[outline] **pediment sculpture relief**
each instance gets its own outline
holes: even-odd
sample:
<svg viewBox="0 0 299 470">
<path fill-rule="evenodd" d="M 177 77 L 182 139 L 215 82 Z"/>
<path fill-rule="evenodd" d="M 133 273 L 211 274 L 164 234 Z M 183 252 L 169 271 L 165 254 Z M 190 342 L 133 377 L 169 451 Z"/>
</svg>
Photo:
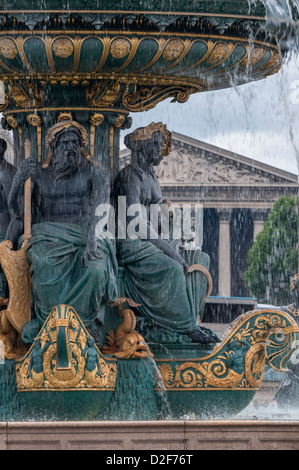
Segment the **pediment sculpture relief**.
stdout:
<svg viewBox="0 0 299 470">
<path fill-rule="evenodd" d="M 166 160 L 165 158 L 158 166 L 157 173 L 160 183 L 195 183 L 199 184 L 208 183 L 236 183 L 240 184 L 257 183 L 266 183 L 274 180 L 273 176 L 264 174 L 244 165 L 226 161 L 217 156 L 203 150 L 197 154 L 191 149 L 174 149 Z"/>
</svg>

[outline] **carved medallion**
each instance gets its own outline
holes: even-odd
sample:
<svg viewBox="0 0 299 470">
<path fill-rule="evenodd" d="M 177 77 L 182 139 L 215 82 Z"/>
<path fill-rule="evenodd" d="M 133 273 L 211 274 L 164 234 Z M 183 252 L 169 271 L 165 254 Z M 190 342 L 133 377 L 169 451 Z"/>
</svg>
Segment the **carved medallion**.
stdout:
<svg viewBox="0 0 299 470">
<path fill-rule="evenodd" d="M 167 44 L 163 53 L 163 58 L 166 60 L 173 60 L 179 57 L 182 52 L 184 48 L 184 45 L 182 41 L 174 39 L 170 41 Z"/>
<path fill-rule="evenodd" d="M 57 57 L 65 59 L 71 56 L 73 52 L 74 48 L 73 44 L 71 40 L 67 38 L 61 38 L 59 39 L 58 39 L 54 42 L 53 47 L 54 52 Z"/>
<path fill-rule="evenodd" d="M 130 42 L 126 39 L 122 38 L 118 38 L 118 39 L 113 40 L 110 50 L 112 57 L 118 59 L 124 58 L 125 56 L 129 54 L 131 46 L 130 47 Z"/>
<path fill-rule="evenodd" d="M 1 38 L 0 41 L 0 54 L 7 59 L 13 59 L 15 58 L 17 54 L 17 50 L 15 44 L 12 39 L 6 38 Z"/>
<path fill-rule="evenodd" d="M 230 49 L 227 43 L 219 43 L 215 45 L 214 49 L 213 49 L 209 58 L 208 63 L 214 63 L 224 60 L 228 57 L 230 53 Z"/>
</svg>

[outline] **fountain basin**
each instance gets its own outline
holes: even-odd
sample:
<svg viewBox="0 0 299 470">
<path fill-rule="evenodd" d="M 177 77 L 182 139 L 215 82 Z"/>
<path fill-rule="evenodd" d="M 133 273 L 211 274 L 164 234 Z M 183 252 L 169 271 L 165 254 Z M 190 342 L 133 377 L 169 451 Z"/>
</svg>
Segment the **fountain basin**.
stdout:
<svg viewBox="0 0 299 470">
<path fill-rule="evenodd" d="M 183 6 L 178 2 L 166 2 L 158 5 L 154 2 L 138 2 L 128 5 L 126 1 L 116 6 L 114 2 L 99 2 L 88 8 L 80 2 L 68 9 L 59 7 L 61 2 L 45 1 L 42 8 L 36 1 L 25 7 L 18 2 L 4 4 L 1 9 L 0 38 L 0 76 L 5 83 L 35 79 L 35 93 L 29 88 L 21 91 L 10 83 L 7 90 L 15 106 L 24 107 L 34 100 L 37 107 L 42 107 L 44 100 L 43 89 L 51 85 L 92 86 L 84 97 L 88 105 L 107 107 L 118 104 L 131 111 L 148 110 L 163 99 L 171 97 L 180 102 L 186 101 L 191 93 L 228 87 L 263 78 L 278 71 L 281 64 L 281 57 L 275 40 L 271 39 L 267 31 L 266 12 L 262 2 L 256 2 L 254 6 L 249 6 L 247 1 L 229 2 L 221 0 L 212 3 L 191 1 Z M 285 27 L 283 18 L 279 26 Z M 94 80 L 100 81 L 96 86 Z"/>
<path fill-rule="evenodd" d="M 125 2 L 97 1 L 90 4 L 82 1 L 76 1 L 66 5 L 59 1 L 45 0 L 42 5 L 36 1 L 26 2 L 26 7 L 18 0 L 11 2 L 5 0 L 0 7 L 0 78 L 5 84 L 5 101 L 0 107 L 4 117 L 2 124 L 5 128 L 13 130 L 15 144 L 15 163 L 17 167 L 23 157 L 22 150 L 25 135 L 30 135 L 34 152 L 42 163 L 48 155 L 43 141 L 48 129 L 62 117 L 70 115 L 85 127 L 89 137 L 89 153 L 96 158 L 100 150 L 114 160 L 111 169 L 105 158 L 107 178 L 113 180 L 118 172 L 118 151 L 116 144 L 119 137 L 119 130 L 130 127 L 128 113 L 149 110 L 167 98 L 183 104 L 194 93 L 220 89 L 239 85 L 264 78 L 278 71 L 282 63 L 282 53 L 272 32 L 269 14 L 263 2 L 231 1 L 221 0 L 214 2 L 191 0 L 183 3 L 178 1 Z M 275 18 L 275 27 L 281 35 L 290 33 L 289 16 Z M 291 16 L 295 24 L 298 16 L 294 6 Z"/>
<path fill-rule="evenodd" d="M 189 415 L 196 419 L 233 417 L 248 406 L 261 385 L 266 364 L 277 370 L 286 370 L 299 330 L 294 320 L 285 312 L 270 310 L 247 312 L 236 319 L 224 335 L 221 344 L 214 347 L 212 351 L 199 345 L 181 344 L 152 347 L 156 357 L 117 359 L 110 355 L 103 355 L 90 339 L 82 322 L 71 307 L 61 306 L 54 309 L 25 357 L 10 362 L 10 368 L 2 368 L 2 393 L 9 395 L 9 403 L 19 403 L 10 414 L 10 419 L 50 420 L 54 419 L 101 420 L 111 419 L 132 420 L 181 419 Z M 64 339 L 71 356 L 71 368 L 60 369 L 67 358 L 62 352 Z M 64 327 L 57 318 L 57 313 L 62 308 L 65 313 Z M 47 348 L 43 347 L 48 337 L 50 343 Z M 96 354 L 99 360 L 98 366 L 93 359 Z M 10 382 L 7 373 L 16 377 Z M 64 329 L 68 323 L 68 334 Z"/>
</svg>

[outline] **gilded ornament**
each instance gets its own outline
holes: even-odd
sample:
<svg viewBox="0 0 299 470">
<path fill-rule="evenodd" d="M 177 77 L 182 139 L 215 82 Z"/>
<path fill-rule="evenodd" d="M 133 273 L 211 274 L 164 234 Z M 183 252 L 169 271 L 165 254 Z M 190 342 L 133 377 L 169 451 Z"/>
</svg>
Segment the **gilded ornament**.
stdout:
<svg viewBox="0 0 299 470">
<path fill-rule="evenodd" d="M 95 344 L 94 340 L 88 333 L 76 312 L 71 306 L 60 305 L 54 307 L 26 356 L 16 362 L 16 370 L 17 386 L 19 391 L 44 390 L 76 390 L 81 389 L 104 390 L 115 390 L 117 369 L 115 359 L 105 359 Z M 66 352 L 70 358 L 69 367 L 63 367 Z M 63 337 L 65 344 L 61 341 Z"/>
<path fill-rule="evenodd" d="M 114 40 L 111 42 L 110 52 L 113 58 L 119 59 L 123 58 L 129 54 L 131 47 L 130 41 L 126 39 L 122 38 L 118 38 Z"/>
<path fill-rule="evenodd" d="M 119 81 L 105 80 L 100 81 L 96 82 L 90 87 L 86 91 L 85 96 L 85 100 L 88 106 L 99 107 L 108 107 L 112 106 L 120 95 L 120 85 Z"/>
<path fill-rule="evenodd" d="M 55 40 L 53 44 L 53 50 L 55 54 L 57 57 L 65 59 L 71 56 L 73 52 L 74 48 L 74 46 L 71 40 L 67 38 L 61 38 L 56 40 Z"/>
<path fill-rule="evenodd" d="M 22 86 L 9 83 L 8 87 L 9 95 L 15 103 L 18 106 L 22 108 L 33 108 L 41 106 L 43 103 L 45 96 L 44 90 L 38 87 L 34 84 L 29 82 L 27 80 L 22 82 Z"/>
<path fill-rule="evenodd" d="M 225 60 L 229 55 L 230 51 L 228 44 L 224 43 L 217 43 L 214 47 L 212 51 L 208 60 L 208 63 L 214 63 Z"/>
<path fill-rule="evenodd" d="M 6 118 L 6 121 L 8 125 L 12 128 L 16 128 L 17 127 L 17 123 L 15 119 L 12 115 L 8 115 Z"/>
<path fill-rule="evenodd" d="M 171 133 L 167 129 L 166 125 L 161 122 L 155 123 L 153 122 L 147 126 L 139 128 L 132 132 L 131 135 L 130 140 L 135 141 L 144 141 L 149 140 L 154 133 L 159 132 L 163 135 L 163 146 L 161 151 L 161 155 L 166 156 L 171 152 L 172 144 Z"/>
<path fill-rule="evenodd" d="M 292 279 L 291 284 L 290 286 L 292 291 L 296 290 L 295 289 L 295 285 L 296 281 L 299 277 L 299 276 L 298 272 L 297 275 L 296 273 Z"/>
<path fill-rule="evenodd" d="M 116 117 L 114 124 L 114 127 L 119 128 L 124 124 L 125 120 L 125 116 L 124 116 L 120 114 Z"/>
<path fill-rule="evenodd" d="M 0 245 L 0 260 L 1 266 L 5 274 L 9 288 L 9 299 L 6 300 L 7 308 L 1 311 L 0 326 L 0 337 L 5 346 L 5 357 L 10 358 L 18 357 L 22 353 L 24 353 L 22 342 L 16 340 L 21 335 L 24 325 L 30 320 L 31 312 L 31 279 L 26 255 L 27 245 L 26 241 L 18 251 L 12 250 L 12 243 L 8 240 L 4 240 Z"/>
<path fill-rule="evenodd" d="M 100 113 L 95 113 L 94 115 L 90 117 L 90 154 L 92 158 L 94 157 L 95 149 L 95 137 L 96 127 L 102 124 L 104 120 L 104 115 Z"/>
<path fill-rule="evenodd" d="M 121 359 L 136 358 L 153 357 L 153 355 L 150 351 L 143 337 L 135 331 L 136 323 L 136 318 L 132 310 L 128 308 L 124 308 L 124 306 L 127 302 L 131 307 L 138 307 L 139 304 L 137 304 L 129 298 L 120 298 L 108 305 L 118 307 L 118 316 L 123 319 L 114 332 L 113 330 L 109 330 L 107 334 L 107 341 L 108 345 L 103 346 L 102 350 L 104 354 L 109 354 Z"/>
<path fill-rule="evenodd" d="M 163 58 L 166 60 L 173 60 L 178 58 L 184 49 L 184 45 L 182 41 L 175 39 L 171 39 L 166 45 L 163 54 Z"/>
<path fill-rule="evenodd" d="M 27 117 L 28 122 L 33 126 L 36 127 L 40 126 L 42 124 L 42 120 L 40 116 L 36 114 L 29 114 Z"/>
<path fill-rule="evenodd" d="M 263 56 L 265 51 L 262 47 L 254 47 L 254 49 L 249 52 L 248 57 L 248 61 L 250 66 L 252 66 L 259 62 Z"/>
<path fill-rule="evenodd" d="M 57 119 L 57 122 L 66 121 L 70 120 L 71 122 L 73 119 L 72 115 L 71 113 L 63 112 L 61 113 L 60 113 Z"/>
<path fill-rule="evenodd" d="M 98 126 L 102 124 L 104 120 L 104 115 L 100 113 L 96 113 L 90 117 L 90 121 L 91 125 L 96 126 Z"/>
<path fill-rule="evenodd" d="M 17 106 L 24 107 L 30 107 L 31 103 L 31 101 L 27 94 L 19 87 L 17 85 L 13 85 L 8 87 L 12 98 L 15 102 Z"/>
<path fill-rule="evenodd" d="M 274 369 L 282 371 L 287 369 L 287 362 L 292 352 L 292 346 L 294 339 L 299 331 L 296 321 L 282 311 L 268 309 L 263 311 L 251 311 L 239 316 L 229 327 L 223 336 L 221 345 L 214 348 L 213 352 L 209 355 L 195 360 L 182 362 L 157 360 L 158 368 L 163 380 L 166 390 L 191 390 L 220 389 L 224 390 L 249 389 L 258 389 L 263 379 L 266 361 Z M 277 335 L 283 332 L 283 340 Z"/>
<path fill-rule="evenodd" d="M 13 40 L 8 38 L 1 38 L 0 41 L 0 54 L 7 59 L 14 59 L 17 55 L 17 49 Z"/>
<path fill-rule="evenodd" d="M 295 307 L 291 304 L 286 307 L 286 308 L 289 313 L 290 313 L 294 316 L 299 316 L 299 310 L 295 308 Z"/>
</svg>

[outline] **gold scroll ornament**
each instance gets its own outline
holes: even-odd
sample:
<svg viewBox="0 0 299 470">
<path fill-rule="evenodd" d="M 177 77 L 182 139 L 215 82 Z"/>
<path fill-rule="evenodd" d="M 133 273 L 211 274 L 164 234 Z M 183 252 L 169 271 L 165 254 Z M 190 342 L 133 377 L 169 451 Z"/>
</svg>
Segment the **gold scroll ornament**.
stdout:
<svg viewBox="0 0 299 470">
<path fill-rule="evenodd" d="M 10 240 L 4 240 L 0 245 L 0 262 L 8 283 L 9 291 L 9 298 L 7 304 L 7 309 L 1 310 L 0 315 L 0 338 L 4 343 L 5 348 L 4 352 L 5 358 L 10 359 L 15 358 L 24 353 L 24 346 L 20 338 L 24 325 L 30 320 L 31 312 L 31 279 L 26 254 L 27 249 L 31 235 L 31 182 L 29 178 L 25 183 L 24 222 L 24 240 L 20 249 L 16 251 L 12 250 L 13 246 Z M 31 156 L 31 144 L 28 139 L 25 143 L 25 159 Z"/>
</svg>

